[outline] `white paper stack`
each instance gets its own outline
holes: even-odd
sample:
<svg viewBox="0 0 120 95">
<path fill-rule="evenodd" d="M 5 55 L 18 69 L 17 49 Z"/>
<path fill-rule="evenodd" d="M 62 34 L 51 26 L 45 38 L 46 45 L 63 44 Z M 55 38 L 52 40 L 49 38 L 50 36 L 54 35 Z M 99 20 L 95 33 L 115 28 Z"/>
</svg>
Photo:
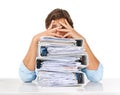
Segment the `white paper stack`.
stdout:
<svg viewBox="0 0 120 95">
<path fill-rule="evenodd" d="M 83 84 L 84 82 L 84 75 L 81 71 L 81 68 L 83 68 L 87 66 L 88 64 L 88 60 L 87 55 L 82 45 L 83 44 L 83 40 L 81 39 L 73 39 L 65 38 L 47 37 L 42 37 L 39 42 L 38 45 L 38 55 L 36 59 L 36 64 L 37 72 L 37 80 L 40 86 L 73 86 L 79 84 Z"/>
</svg>

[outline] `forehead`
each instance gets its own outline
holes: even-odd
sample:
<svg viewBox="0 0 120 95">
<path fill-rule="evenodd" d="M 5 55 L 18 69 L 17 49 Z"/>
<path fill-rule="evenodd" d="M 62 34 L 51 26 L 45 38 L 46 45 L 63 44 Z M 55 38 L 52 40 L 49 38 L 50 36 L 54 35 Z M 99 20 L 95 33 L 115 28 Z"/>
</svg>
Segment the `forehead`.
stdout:
<svg viewBox="0 0 120 95">
<path fill-rule="evenodd" d="M 65 19 L 63 18 L 59 19 L 54 20 L 55 23 L 59 23 L 60 22 L 65 23 Z"/>
</svg>

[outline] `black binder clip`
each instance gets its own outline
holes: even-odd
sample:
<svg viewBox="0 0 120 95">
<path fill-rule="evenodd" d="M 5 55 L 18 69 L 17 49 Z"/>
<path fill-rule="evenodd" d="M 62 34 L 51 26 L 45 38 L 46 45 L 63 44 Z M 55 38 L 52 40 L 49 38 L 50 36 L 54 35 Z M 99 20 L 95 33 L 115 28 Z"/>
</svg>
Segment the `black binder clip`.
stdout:
<svg viewBox="0 0 120 95">
<path fill-rule="evenodd" d="M 40 69 L 42 65 L 41 62 L 44 62 L 42 60 L 38 59 L 36 61 L 36 65 L 37 69 Z"/>
<path fill-rule="evenodd" d="M 83 44 L 83 40 L 81 39 L 76 39 L 76 46 L 82 46 Z"/>
<path fill-rule="evenodd" d="M 76 73 L 76 77 L 78 81 L 78 84 L 83 84 L 84 82 L 84 74 L 82 73 Z"/>
<path fill-rule="evenodd" d="M 47 48 L 48 47 L 42 46 L 40 48 L 40 55 L 43 56 L 47 56 L 48 53 Z"/>
<path fill-rule="evenodd" d="M 76 62 L 79 62 L 83 65 L 87 65 L 87 56 L 86 55 L 82 55 L 79 60 L 76 60 Z"/>
</svg>

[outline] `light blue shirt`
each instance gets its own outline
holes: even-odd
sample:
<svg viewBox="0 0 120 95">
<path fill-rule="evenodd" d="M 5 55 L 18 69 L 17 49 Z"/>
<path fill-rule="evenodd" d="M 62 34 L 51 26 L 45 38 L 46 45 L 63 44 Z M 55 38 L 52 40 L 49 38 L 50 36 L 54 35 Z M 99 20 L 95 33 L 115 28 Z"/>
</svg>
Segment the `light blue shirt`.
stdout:
<svg viewBox="0 0 120 95">
<path fill-rule="evenodd" d="M 102 80 L 103 74 L 103 67 L 101 63 L 100 63 L 97 69 L 98 70 L 89 70 L 85 68 L 82 69 L 82 73 L 83 71 L 86 75 L 88 79 L 89 80 L 94 82 L 98 82 L 98 81 Z M 36 79 L 37 74 L 36 73 L 35 71 L 31 71 L 27 69 L 23 63 L 20 65 L 19 71 L 19 75 L 21 79 L 25 82 L 31 82 Z"/>
</svg>

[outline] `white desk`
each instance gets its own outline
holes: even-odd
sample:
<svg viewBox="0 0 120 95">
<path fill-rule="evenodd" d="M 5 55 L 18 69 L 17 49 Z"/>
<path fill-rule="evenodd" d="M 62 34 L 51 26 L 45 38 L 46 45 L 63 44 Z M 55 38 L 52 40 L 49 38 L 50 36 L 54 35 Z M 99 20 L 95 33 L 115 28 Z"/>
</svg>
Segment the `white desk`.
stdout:
<svg viewBox="0 0 120 95">
<path fill-rule="evenodd" d="M 30 83 L 23 83 L 21 80 L 17 79 L 0 79 L 0 95 L 120 95 L 120 79 L 103 79 L 103 81 L 99 83 L 97 83 L 87 82 L 85 85 L 77 87 L 41 87 L 36 84 L 36 82 Z"/>
</svg>

